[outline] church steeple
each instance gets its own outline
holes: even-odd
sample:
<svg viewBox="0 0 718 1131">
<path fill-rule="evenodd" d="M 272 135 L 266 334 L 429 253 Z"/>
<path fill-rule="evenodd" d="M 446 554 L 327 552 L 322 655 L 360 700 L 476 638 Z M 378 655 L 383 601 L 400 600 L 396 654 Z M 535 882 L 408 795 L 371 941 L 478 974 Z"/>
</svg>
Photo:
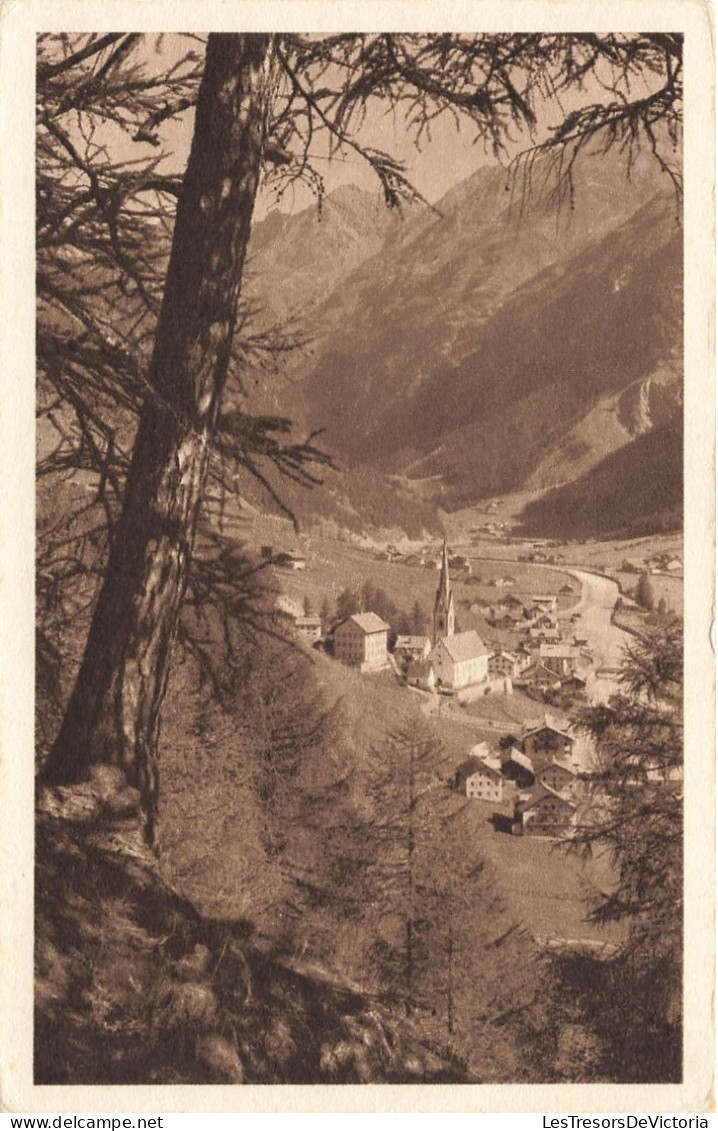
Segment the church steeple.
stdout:
<svg viewBox="0 0 718 1131">
<path fill-rule="evenodd" d="M 440 637 L 455 635 L 455 615 L 453 595 L 450 583 L 447 542 L 444 537 L 442 556 L 442 560 L 439 581 L 434 604 L 433 623 L 433 643 L 435 644 Z"/>
</svg>

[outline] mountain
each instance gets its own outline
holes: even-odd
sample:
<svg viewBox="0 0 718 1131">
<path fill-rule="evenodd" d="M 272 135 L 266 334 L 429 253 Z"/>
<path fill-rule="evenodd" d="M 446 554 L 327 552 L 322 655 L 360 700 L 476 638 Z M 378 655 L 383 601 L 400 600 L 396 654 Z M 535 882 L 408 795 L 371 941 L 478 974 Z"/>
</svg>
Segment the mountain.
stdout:
<svg viewBox="0 0 718 1131">
<path fill-rule="evenodd" d="M 315 308 L 350 274 L 369 258 L 390 244 L 407 216 L 387 209 L 380 198 L 351 185 L 341 186 L 320 202 L 293 215 L 274 210 L 252 228 L 244 287 L 245 297 L 260 304 L 263 325 L 285 324 L 296 318 L 304 328 L 312 329 Z"/>
<path fill-rule="evenodd" d="M 270 389 L 275 405 L 312 428 L 324 429 L 323 442 L 345 468 L 371 467 L 409 481 L 449 511 L 493 494 L 523 488 L 549 488 L 580 479 L 640 436 L 677 418 L 681 413 L 682 240 L 672 188 L 664 186 L 656 164 L 644 153 L 627 174 L 621 156 L 611 152 L 583 156 L 576 165 L 573 201 L 557 210 L 549 168 L 535 165 L 531 184 L 509 181 L 505 169 L 483 167 L 444 197 L 435 210 L 414 207 L 402 220 L 384 210 L 378 200 L 356 189 L 343 189 L 326 200 L 324 229 L 311 212 L 294 217 L 270 217 L 259 227 L 252 246 L 256 279 L 278 317 L 294 310 L 313 337 L 310 349 L 293 357 Z"/>
</svg>

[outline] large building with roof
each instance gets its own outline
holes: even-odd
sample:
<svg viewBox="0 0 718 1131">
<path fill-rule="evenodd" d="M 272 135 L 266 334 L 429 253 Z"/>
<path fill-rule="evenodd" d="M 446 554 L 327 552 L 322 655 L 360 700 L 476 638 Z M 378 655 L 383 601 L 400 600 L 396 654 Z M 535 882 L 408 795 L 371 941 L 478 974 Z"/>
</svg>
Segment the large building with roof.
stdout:
<svg viewBox="0 0 718 1131">
<path fill-rule="evenodd" d="M 365 672 L 380 670 L 388 666 L 387 641 L 389 625 L 373 612 L 354 614 L 345 620 L 334 630 L 334 657 L 348 666 L 358 667 L 360 671 Z"/>
<path fill-rule="evenodd" d="M 433 646 L 431 661 L 437 686 L 450 691 L 456 691 L 487 681 L 489 677 L 488 662 L 491 653 L 475 630 L 455 633 L 455 621 L 454 600 L 450 582 L 448 548 L 444 538 L 440 576 L 434 606 L 433 629 Z"/>
<path fill-rule="evenodd" d="M 487 681 L 489 675 L 488 664 L 491 653 L 474 629 L 464 632 L 439 638 L 432 653 L 432 659 L 437 683 L 447 689 L 457 691 L 471 685 Z"/>
</svg>

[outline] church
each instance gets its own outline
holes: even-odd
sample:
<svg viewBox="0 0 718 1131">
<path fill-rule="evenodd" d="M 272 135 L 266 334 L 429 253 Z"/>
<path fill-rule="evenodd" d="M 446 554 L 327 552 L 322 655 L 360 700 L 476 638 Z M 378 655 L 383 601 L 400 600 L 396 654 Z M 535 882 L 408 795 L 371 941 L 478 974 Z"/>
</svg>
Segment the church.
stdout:
<svg viewBox="0 0 718 1131">
<path fill-rule="evenodd" d="M 455 628 L 455 608 L 449 573 L 448 548 L 444 538 L 440 575 L 434 604 L 432 649 L 431 658 L 437 687 L 454 691 L 487 681 L 489 677 L 488 665 L 490 653 L 475 630 L 456 633 Z"/>
</svg>

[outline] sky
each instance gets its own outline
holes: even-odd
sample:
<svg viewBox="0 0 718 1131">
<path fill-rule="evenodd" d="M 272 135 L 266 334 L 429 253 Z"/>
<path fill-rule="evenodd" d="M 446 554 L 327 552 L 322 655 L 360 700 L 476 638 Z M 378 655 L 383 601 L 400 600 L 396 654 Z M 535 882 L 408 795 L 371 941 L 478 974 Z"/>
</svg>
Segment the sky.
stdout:
<svg viewBox="0 0 718 1131">
<path fill-rule="evenodd" d="M 479 143 L 474 143 L 472 133 L 466 128 L 459 130 L 450 115 L 441 116 L 432 126 L 431 137 L 419 151 L 408 136 L 401 120 L 388 113 L 369 115 L 358 137 L 365 144 L 388 153 L 404 163 L 410 180 L 421 196 L 434 204 L 455 185 L 464 180 L 482 166 L 496 163 L 496 158 Z M 378 180 L 367 164 L 353 151 L 328 159 L 324 145 L 320 141 L 312 154 L 316 168 L 323 178 L 327 195 L 342 185 L 353 184 L 366 191 L 381 193 Z M 194 112 L 188 112 L 181 120 L 164 126 L 162 141 L 169 156 L 166 168 L 179 174 L 184 171 L 190 147 L 194 122 Z M 145 36 L 141 51 L 148 65 L 152 66 L 153 56 L 160 55 L 162 66 L 181 58 L 187 47 L 187 40 L 179 35 Z M 315 199 L 308 187 L 299 186 L 284 195 L 279 206 L 282 211 L 293 212 L 312 205 Z M 255 219 L 261 219 L 278 205 L 273 193 L 260 190 L 255 206 Z M 531 141 L 527 135 L 513 148 L 517 152 Z M 142 155 L 136 144 L 132 151 L 133 158 Z M 147 156 L 156 156 L 156 152 L 147 146 Z"/>
<path fill-rule="evenodd" d="M 455 119 L 447 112 L 432 123 L 431 134 L 417 150 L 401 119 L 377 106 L 377 112 L 369 112 L 356 138 L 365 145 L 384 151 L 403 163 L 410 181 L 422 197 L 431 203 L 437 202 L 452 188 L 483 166 L 496 163 L 495 155 L 474 140 L 475 133 L 466 126 L 459 130 Z M 313 166 L 323 179 L 326 195 L 342 185 L 353 184 L 364 190 L 380 195 L 381 188 L 375 174 L 354 150 L 328 157 L 326 134 L 319 134 L 311 154 Z M 189 47 L 198 50 L 197 36 L 192 36 L 193 43 L 181 34 L 144 35 L 138 47 L 140 58 L 149 70 L 156 66 L 165 68 L 182 59 Z M 194 111 L 187 111 L 181 119 L 162 124 L 160 137 L 167 157 L 163 165 L 165 171 L 180 174 L 184 172 L 190 148 L 194 123 Z M 295 184 L 278 201 L 273 191 L 261 188 L 255 204 L 254 219 L 260 220 L 277 207 L 286 212 L 294 212 L 315 205 L 315 198 L 307 185 Z M 120 158 L 135 159 L 142 158 L 157 159 L 157 149 L 131 141 L 124 135 L 116 136 L 112 144 Z M 606 95 L 597 84 L 593 89 L 563 96 L 561 116 L 586 100 L 601 101 Z M 548 103 L 538 108 L 539 134 L 556 124 L 557 107 Z M 528 133 L 518 133 L 505 158 L 506 162 L 533 142 Z"/>
</svg>

